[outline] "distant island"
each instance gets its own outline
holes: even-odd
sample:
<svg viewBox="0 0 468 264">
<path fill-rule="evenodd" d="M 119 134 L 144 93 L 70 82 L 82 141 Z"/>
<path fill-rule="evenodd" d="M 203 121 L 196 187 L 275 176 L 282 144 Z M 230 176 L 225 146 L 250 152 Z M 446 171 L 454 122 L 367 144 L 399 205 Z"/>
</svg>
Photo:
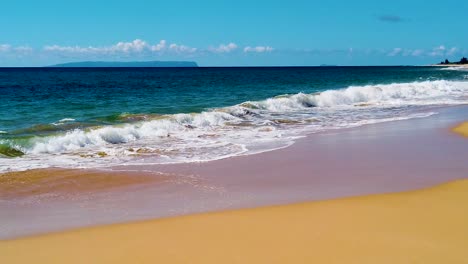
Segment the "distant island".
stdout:
<svg viewBox="0 0 468 264">
<path fill-rule="evenodd" d="M 198 67 L 198 63 L 191 61 L 148 61 L 134 62 L 136 61 L 130 62 L 116 62 L 108 61 L 110 62 L 102 61 L 85 61 L 83 62 L 74 62 L 52 65 L 46 67 Z"/>
<path fill-rule="evenodd" d="M 450 62 L 447 58 L 446 60 L 441 62 L 438 64 L 436 65 L 464 65 L 468 64 L 468 59 L 464 57 L 459 61 L 457 62 Z"/>
</svg>

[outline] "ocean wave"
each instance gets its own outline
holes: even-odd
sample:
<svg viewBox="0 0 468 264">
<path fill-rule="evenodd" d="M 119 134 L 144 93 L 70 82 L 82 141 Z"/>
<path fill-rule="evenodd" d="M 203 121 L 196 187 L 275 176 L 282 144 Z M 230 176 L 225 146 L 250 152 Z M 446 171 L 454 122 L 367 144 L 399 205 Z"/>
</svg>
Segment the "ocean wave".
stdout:
<svg viewBox="0 0 468 264">
<path fill-rule="evenodd" d="M 440 104 L 458 104 L 461 96 L 465 95 L 468 90 L 468 82 L 439 81 L 429 81 L 409 83 L 401 83 L 381 85 L 353 86 L 339 90 L 330 90 L 315 94 L 307 94 L 301 93 L 289 96 L 284 96 L 268 99 L 264 101 L 254 102 L 247 102 L 243 104 L 251 106 L 256 109 L 265 109 L 271 111 L 288 111 L 313 107 L 333 107 L 352 106 L 375 105 L 417 105 Z"/>
<path fill-rule="evenodd" d="M 56 153 L 72 151 L 88 146 L 103 146 L 109 144 L 121 144 L 135 141 L 146 138 L 161 139 L 169 137 L 174 134 L 189 133 L 196 129 L 201 132 L 217 127 L 221 126 L 228 121 L 232 122 L 239 119 L 235 116 L 222 112 L 203 112 L 199 114 L 178 114 L 170 116 L 165 119 L 147 121 L 135 124 L 128 124 L 121 126 L 108 126 L 87 131 L 81 129 L 77 129 L 67 132 L 65 135 L 55 136 L 37 139 L 33 147 L 25 150 L 28 153 Z"/>
<path fill-rule="evenodd" d="M 54 126 L 59 126 L 71 123 L 77 121 L 73 118 L 63 118 L 56 122 L 50 124 Z"/>
<path fill-rule="evenodd" d="M 441 70 L 445 70 L 460 71 L 468 71 L 468 66 L 454 66 L 452 67 L 442 67 Z"/>
<path fill-rule="evenodd" d="M 64 118 L 58 121 L 59 123 L 72 122 L 77 121 L 75 119 L 71 118 Z"/>
<path fill-rule="evenodd" d="M 22 158 L 10 159 L 1 170 L 26 167 L 19 164 L 28 164 L 28 166 L 65 166 L 80 167 L 107 166 L 129 162 L 141 162 L 142 157 L 154 163 L 164 163 L 206 161 L 226 157 L 256 153 L 289 146 L 297 138 L 312 132 L 358 126 L 367 124 L 422 117 L 434 114 L 421 108 L 428 105 L 451 105 L 468 103 L 468 82 L 439 80 L 422 82 L 353 86 L 338 90 L 329 90 L 319 93 L 310 94 L 302 93 L 278 96 L 260 101 L 250 101 L 228 107 L 208 110 L 200 113 L 164 115 L 140 115 L 122 114 L 117 117 L 129 122 L 101 127 L 74 128 L 64 133 L 54 135 L 30 138 L 26 144 L 6 140 L 9 147 L 3 149 L 10 157 L 26 153 Z M 68 117 L 59 121 L 66 123 L 76 121 Z"/>
</svg>

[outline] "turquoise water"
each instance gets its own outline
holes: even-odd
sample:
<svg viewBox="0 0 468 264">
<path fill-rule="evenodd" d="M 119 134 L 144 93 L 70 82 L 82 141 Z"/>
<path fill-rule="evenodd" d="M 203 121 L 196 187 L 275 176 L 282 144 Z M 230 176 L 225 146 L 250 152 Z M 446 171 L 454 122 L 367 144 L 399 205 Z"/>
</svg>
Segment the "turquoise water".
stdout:
<svg viewBox="0 0 468 264">
<path fill-rule="evenodd" d="M 0 69 L 0 171 L 52 166 L 81 167 L 108 166 L 129 162 L 149 162 L 153 163 L 202 161 L 269 150 L 289 145 L 298 137 L 321 130 L 355 126 L 371 123 L 426 116 L 434 113 L 431 108 L 442 105 L 464 104 L 467 100 L 467 72 L 430 67 L 301 67 L 295 68 L 84 68 L 56 69 L 52 68 Z"/>
</svg>

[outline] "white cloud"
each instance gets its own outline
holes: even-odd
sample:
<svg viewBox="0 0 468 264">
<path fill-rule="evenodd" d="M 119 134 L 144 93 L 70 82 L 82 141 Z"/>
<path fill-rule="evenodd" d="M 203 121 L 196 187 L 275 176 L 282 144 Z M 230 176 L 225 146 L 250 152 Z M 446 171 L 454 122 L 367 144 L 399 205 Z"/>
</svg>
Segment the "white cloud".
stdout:
<svg viewBox="0 0 468 264">
<path fill-rule="evenodd" d="M 139 54 L 155 52 L 164 52 L 164 51 L 180 53 L 193 53 L 198 49 L 189 47 L 185 45 L 180 45 L 173 43 L 168 46 L 166 40 L 160 40 L 159 43 L 152 45 L 145 41 L 140 39 L 136 39 L 130 42 L 118 42 L 117 44 L 109 46 L 94 47 L 94 46 L 83 47 L 79 46 L 70 46 L 50 45 L 43 48 L 44 51 L 55 52 L 73 53 L 82 54 L 98 54 L 102 55 L 121 54 Z"/>
<path fill-rule="evenodd" d="M 411 53 L 412 56 L 417 57 L 422 56 L 424 54 L 424 50 L 420 49 L 415 49 L 417 50 L 413 50 Z"/>
<path fill-rule="evenodd" d="M 409 57 L 416 57 L 420 59 L 435 60 L 431 57 L 446 59 L 468 54 L 468 51 L 455 47 L 440 45 L 431 49 L 401 48 L 401 47 L 390 49 L 356 49 L 352 48 L 334 49 L 300 49 L 290 50 L 286 49 L 276 50 L 270 46 L 239 46 L 233 42 L 224 43 L 217 46 L 210 46 L 207 48 L 196 48 L 181 44 L 173 43 L 164 40 L 154 43 L 150 43 L 141 39 L 136 39 L 128 42 L 123 41 L 107 46 L 84 46 L 72 45 L 68 46 L 54 45 L 45 46 L 41 49 L 34 49 L 28 46 L 15 46 L 8 44 L 0 44 L 0 53 L 2 57 L 15 57 L 36 56 L 37 58 L 46 59 L 49 55 L 53 58 L 110 59 L 111 58 L 154 58 L 157 56 L 178 57 L 176 56 L 197 57 L 202 57 L 206 55 L 235 53 L 233 54 L 238 54 L 241 52 L 254 54 L 255 53 L 269 53 L 274 51 L 280 53 L 290 54 L 317 55 L 325 55 L 334 54 L 359 56 L 363 55 L 370 56 Z"/>
<path fill-rule="evenodd" d="M 415 57 L 423 55 L 424 51 L 425 50 L 417 49 L 416 50 L 410 49 L 399 48 L 395 48 L 388 52 L 387 51 L 387 56 L 393 57 L 398 56 L 402 56 L 406 57 L 409 56 L 413 56 Z"/>
<path fill-rule="evenodd" d="M 448 48 L 444 45 L 440 45 L 429 50 L 419 49 L 394 48 L 394 49 L 385 52 L 387 56 L 403 56 L 424 57 L 447 57 L 454 56 L 458 55 L 462 53 L 460 49 L 456 47 Z"/>
<path fill-rule="evenodd" d="M 10 51 L 11 47 L 11 45 L 5 44 L 0 44 L 0 52 L 5 52 Z"/>
<path fill-rule="evenodd" d="M 459 49 L 457 47 L 453 47 L 449 49 L 446 54 L 449 56 L 452 56 L 458 53 Z"/>
<path fill-rule="evenodd" d="M 166 40 L 161 40 L 159 43 L 150 47 L 151 51 L 161 51 L 165 49 L 166 49 L 166 42 L 167 44 Z"/>
<path fill-rule="evenodd" d="M 274 49 L 272 47 L 268 46 L 260 46 L 252 47 L 248 46 L 244 48 L 244 52 L 257 52 L 257 53 L 272 52 Z"/>
<path fill-rule="evenodd" d="M 156 55 L 172 55 L 203 56 L 210 53 L 215 54 L 231 53 L 240 50 L 246 53 L 268 53 L 274 50 L 271 46 L 251 46 L 239 47 L 235 42 L 224 43 L 217 46 L 210 46 L 207 48 L 201 48 L 191 47 L 187 45 L 176 43 L 171 43 L 163 39 L 158 42 L 153 44 L 141 39 L 136 39 L 132 41 L 121 41 L 111 45 L 105 46 L 95 46 L 65 45 L 53 44 L 44 46 L 40 49 L 36 50 L 28 46 L 12 46 L 8 44 L 0 44 L 0 53 L 12 55 L 39 55 L 43 58 L 49 55 L 51 56 L 85 58 L 91 58 L 96 59 L 100 58 L 121 57 L 150 57 Z"/>
<path fill-rule="evenodd" d="M 179 45 L 174 43 L 169 45 L 169 50 L 178 53 L 193 53 L 197 51 L 197 48 L 194 48 L 183 45 Z"/>
<path fill-rule="evenodd" d="M 48 45 L 43 48 L 44 51 L 59 52 L 66 52 L 81 53 L 88 52 L 92 49 L 95 49 L 92 47 L 84 48 L 77 46 L 66 46 L 52 45 Z"/>
<path fill-rule="evenodd" d="M 33 52 L 33 50 L 31 47 L 27 46 L 14 46 L 7 44 L 0 44 L 0 53 L 2 53 L 10 56 L 21 55 L 21 56 L 29 54 Z"/>
<path fill-rule="evenodd" d="M 434 57 L 439 57 L 444 56 L 446 48 L 444 48 L 446 47 L 442 45 L 437 47 L 436 47 L 432 49 L 432 51 L 427 55 Z"/>
<path fill-rule="evenodd" d="M 31 47 L 27 46 L 17 46 L 19 47 L 15 47 L 14 50 L 20 52 L 24 53 L 31 52 L 34 50 Z"/>
<path fill-rule="evenodd" d="M 228 45 L 222 44 L 221 44 L 217 47 L 210 47 L 209 50 L 216 53 L 229 53 L 237 49 L 239 47 L 236 44 L 231 42 L 232 43 L 226 44 Z"/>
<path fill-rule="evenodd" d="M 403 49 L 401 48 L 395 48 L 387 54 L 387 56 L 391 56 L 391 57 L 399 55 L 403 52 Z"/>
<path fill-rule="evenodd" d="M 135 39 L 134 41 L 130 42 L 119 42 L 115 45 L 111 46 L 109 49 L 112 51 L 119 51 L 127 53 L 130 52 L 141 52 L 149 47 L 148 43 L 147 42 L 140 39 Z M 105 46 L 104 49 L 106 49 Z"/>
<path fill-rule="evenodd" d="M 58 52 L 81 53 L 105 53 L 120 52 L 124 53 L 135 52 L 141 52 L 145 50 L 149 46 L 146 42 L 139 39 L 137 39 L 131 42 L 119 42 L 115 45 L 104 47 L 96 47 L 90 46 L 86 47 L 76 46 L 71 46 L 49 45 L 44 47 L 44 51 Z"/>
<path fill-rule="evenodd" d="M 456 54 L 460 55 L 460 49 L 456 47 L 448 48 L 443 45 L 440 45 L 440 46 L 433 48 L 428 54 L 429 56 L 436 57 L 448 57 L 458 55 Z"/>
<path fill-rule="evenodd" d="M 30 56 L 34 54 L 33 51 L 34 51 L 32 47 L 26 46 L 15 46 L 8 44 L 0 44 L 0 55 L 2 59 L 2 60 L 6 58 L 11 59 L 25 58 L 26 56 Z M 1 59 L 0 62 L 1 64 Z"/>
</svg>

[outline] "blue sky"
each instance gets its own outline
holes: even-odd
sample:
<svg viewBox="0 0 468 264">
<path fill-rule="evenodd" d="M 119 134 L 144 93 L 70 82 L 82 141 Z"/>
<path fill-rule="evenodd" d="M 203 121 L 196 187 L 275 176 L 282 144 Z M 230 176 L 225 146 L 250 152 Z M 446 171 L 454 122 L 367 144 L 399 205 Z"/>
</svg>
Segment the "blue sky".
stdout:
<svg viewBox="0 0 468 264">
<path fill-rule="evenodd" d="M 282 1 L 247 0 L 225 1 L 149 1 L 135 0 L 129 1 L 51 0 L 35 1 L 16 0 L 2 2 L 0 10 L 0 66 L 40 66 L 64 62 L 90 60 L 122 61 L 137 60 L 195 60 L 202 66 L 309 65 L 331 64 L 350 65 L 428 64 L 447 58 L 454 60 L 468 55 L 468 0 L 435 1 L 431 0 L 353 1 L 300 1 L 296 0 Z"/>
</svg>

